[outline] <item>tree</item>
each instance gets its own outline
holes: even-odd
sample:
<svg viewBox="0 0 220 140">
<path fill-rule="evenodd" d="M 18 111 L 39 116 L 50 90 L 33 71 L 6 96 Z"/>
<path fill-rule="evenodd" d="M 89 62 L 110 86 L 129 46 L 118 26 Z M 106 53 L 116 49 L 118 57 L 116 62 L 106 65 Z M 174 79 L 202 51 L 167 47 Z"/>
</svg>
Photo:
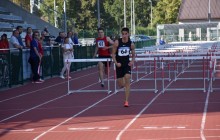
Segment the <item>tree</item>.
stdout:
<svg viewBox="0 0 220 140">
<path fill-rule="evenodd" d="M 66 0 L 67 10 L 67 20 L 68 30 L 73 30 L 82 31 L 89 30 L 92 32 L 96 32 L 97 27 L 98 23 L 97 14 L 98 13 L 97 8 L 97 0 Z M 110 29 L 114 31 L 119 31 L 123 25 L 124 19 L 124 0 L 100 0 L 100 18 L 101 18 L 100 22 L 101 26 L 107 29 Z M 157 24 L 176 23 L 180 5 L 181 0 L 152 0 L 153 12 L 153 24 L 154 28 Z M 149 0 L 135 0 L 135 18 L 136 30 L 140 29 L 144 31 L 143 29 L 148 27 L 151 22 L 150 13 L 151 15 L 151 8 Z M 54 9 L 53 5 L 54 0 L 44 0 L 43 5 L 47 5 L 42 8 L 44 20 L 46 17 L 50 23 L 54 24 L 54 14 L 53 9 Z M 63 0 L 56 0 L 56 4 L 58 7 L 57 12 L 58 10 L 58 16 L 60 20 L 59 23 L 59 27 L 62 28 L 64 22 L 63 13 L 64 15 L 63 8 Z M 130 29 L 130 19 L 131 15 L 130 10 L 131 5 L 130 0 L 126 0 L 126 5 L 127 25 Z"/>
<path fill-rule="evenodd" d="M 157 4 L 153 11 L 153 26 L 156 26 L 158 24 L 166 24 L 177 23 L 177 19 L 180 5 L 181 4 L 181 0 L 160 0 Z"/>
</svg>

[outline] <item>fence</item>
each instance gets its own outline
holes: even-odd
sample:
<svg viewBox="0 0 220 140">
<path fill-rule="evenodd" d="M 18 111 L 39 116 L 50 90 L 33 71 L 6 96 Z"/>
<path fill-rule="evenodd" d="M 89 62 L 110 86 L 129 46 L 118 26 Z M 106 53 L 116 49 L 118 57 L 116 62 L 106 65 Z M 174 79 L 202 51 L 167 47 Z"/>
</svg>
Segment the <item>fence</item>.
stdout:
<svg viewBox="0 0 220 140">
<path fill-rule="evenodd" d="M 24 82 L 30 80 L 31 74 L 31 68 L 29 62 L 28 64 L 29 53 L 29 49 L 17 50 L 19 49 L 1 49 L 0 56 L 0 88 L 8 87 L 12 87 L 13 85 L 24 84 Z M 42 61 L 42 65 L 41 74 L 43 78 L 48 77 L 52 77 L 56 75 L 59 75 L 62 67 L 63 67 L 63 60 L 62 51 L 60 47 L 58 46 L 54 46 L 52 47 L 44 47 L 44 56 Z M 95 46 L 74 46 L 74 52 L 75 58 L 92 58 L 93 55 L 95 50 Z M 95 63 L 80 63 L 78 64 L 73 64 L 71 67 L 71 71 L 75 71 L 95 65 Z"/>
<path fill-rule="evenodd" d="M 24 84 L 26 82 L 30 80 L 31 74 L 31 68 L 29 62 L 28 64 L 29 53 L 29 49 L 17 50 L 19 49 L 0 49 L 0 89 L 6 87 L 11 87 L 14 85 Z M 49 47 L 44 47 L 44 56 L 42 62 L 42 67 L 41 72 L 42 78 L 48 78 L 59 75 L 61 70 L 63 66 L 63 57 L 61 48 L 59 46 L 55 46 L 51 47 L 47 46 Z M 94 54 L 95 50 L 95 45 L 91 46 L 91 45 L 87 46 L 74 46 L 74 55 L 75 59 L 83 59 L 92 58 Z M 94 62 L 87 62 L 85 63 L 73 63 L 70 70 L 71 72 L 94 66 L 98 63 Z M 135 42 L 135 46 L 138 48 L 154 45 L 156 40 L 147 40 L 149 41 L 141 42 Z"/>
</svg>

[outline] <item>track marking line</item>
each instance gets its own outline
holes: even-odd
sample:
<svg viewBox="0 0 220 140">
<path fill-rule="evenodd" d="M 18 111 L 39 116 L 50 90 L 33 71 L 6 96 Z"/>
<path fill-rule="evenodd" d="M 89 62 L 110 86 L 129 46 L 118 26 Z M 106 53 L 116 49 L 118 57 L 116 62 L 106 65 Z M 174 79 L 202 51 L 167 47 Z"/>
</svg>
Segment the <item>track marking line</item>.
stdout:
<svg viewBox="0 0 220 140">
<path fill-rule="evenodd" d="M 98 127 L 78 127 L 68 128 L 68 130 L 73 131 L 79 131 L 92 130 L 108 130 L 112 127 L 105 126 L 102 126 Z"/>
<path fill-rule="evenodd" d="M 27 95 L 40 91 L 54 87 L 65 83 L 68 81 L 63 81 L 65 82 L 62 82 L 52 85 L 45 87 L 40 89 L 25 93 L 20 94 L 20 95 L 9 98 L 8 99 L 0 100 L 0 103 L 14 99 Z M 96 73 L 98 72 L 93 72 L 95 73 L 90 73 L 86 75 L 81 76 L 76 78 L 71 79 L 70 81 L 77 80 L 77 79 L 85 77 Z"/>
<path fill-rule="evenodd" d="M 209 83 L 209 87 L 207 93 L 205 104 L 202 118 L 200 132 L 200 136 L 202 140 L 206 140 L 204 132 L 206 121 L 208 107 L 209 101 L 210 92 L 211 88 L 211 83 Z"/>
<path fill-rule="evenodd" d="M 101 99 L 88 107 L 81 111 L 71 117 L 60 123 L 51 128 L 46 131 L 45 131 L 33 139 L 33 140 L 37 140 L 48 133 L 52 131 L 58 127 L 64 124 L 74 118 L 85 112 L 90 109 L 94 107 L 98 104 L 114 95 L 116 95 L 117 91 L 115 92 L 114 92 L 108 95 L 102 99 Z M 134 82 L 130 83 L 132 84 L 138 82 L 136 81 Z"/>
<path fill-rule="evenodd" d="M 57 97 L 51 100 L 50 100 L 38 105 L 28 109 L 16 114 L 6 118 L 2 120 L 0 120 L 0 124 L 1 123 L 5 121 L 13 118 L 25 113 L 32 110 L 40 107 L 47 104 L 62 98 L 66 96 L 68 96 L 68 94 L 64 94 L 64 95 Z M 96 84 L 97 84 L 97 82 L 92 84 L 91 84 L 85 87 L 81 88 L 81 90 L 90 87 L 88 86 L 92 86 Z"/>
<path fill-rule="evenodd" d="M 110 94 L 104 98 L 96 102 L 90 106 L 81 111 L 69 118 L 62 122 L 57 125 L 55 125 L 55 126 L 51 128 L 46 131 L 45 131 L 33 139 L 33 140 L 37 140 L 49 132 L 55 129 L 65 123 L 76 117 L 81 114 L 85 112 L 91 108 L 95 106 L 101 102 L 105 100 L 114 95 L 116 95 L 114 93 L 112 94 Z"/>
<path fill-rule="evenodd" d="M 163 94 L 163 91 L 161 91 L 148 103 L 147 104 L 133 119 L 120 131 L 116 138 L 116 140 L 120 140 L 121 137 L 124 132 L 138 119 L 143 113 L 143 112 L 147 110 L 151 105 L 159 96 Z M 169 82 L 169 84 L 164 88 L 164 92 L 166 88 L 167 89 L 174 81 L 175 83 L 175 79 L 173 79 L 173 80 Z M 176 76 L 178 77 L 183 73 L 180 73 Z M 185 69 L 187 69 L 186 67 Z"/>
<path fill-rule="evenodd" d="M 33 129 L 0 129 L 0 132 L 9 132 L 7 131 L 12 132 L 31 132 L 35 130 Z"/>
</svg>

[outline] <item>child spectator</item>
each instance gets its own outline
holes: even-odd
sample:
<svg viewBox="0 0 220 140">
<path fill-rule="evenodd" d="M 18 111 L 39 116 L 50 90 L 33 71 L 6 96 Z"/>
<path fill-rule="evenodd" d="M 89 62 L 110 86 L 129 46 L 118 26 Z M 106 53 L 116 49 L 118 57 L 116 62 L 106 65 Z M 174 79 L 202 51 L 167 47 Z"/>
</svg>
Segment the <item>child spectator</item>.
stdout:
<svg viewBox="0 0 220 140">
<path fill-rule="evenodd" d="M 64 42 L 63 46 L 62 44 L 63 53 L 63 57 L 64 65 L 60 74 L 60 78 L 65 79 L 64 75 L 65 71 L 68 73 L 70 72 L 70 70 L 71 62 L 65 62 L 66 59 L 69 59 L 74 58 L 73 49 L 72 43 L 71 45 L 69 42 L 69 38 L 67 37 L 65 37 Z M 71 78 L 68 74 L 66 75 L 70 77 L 66 77 L 68 78 Z M 67 71 L 65 70 L 67 69 Z"/>
</svg>

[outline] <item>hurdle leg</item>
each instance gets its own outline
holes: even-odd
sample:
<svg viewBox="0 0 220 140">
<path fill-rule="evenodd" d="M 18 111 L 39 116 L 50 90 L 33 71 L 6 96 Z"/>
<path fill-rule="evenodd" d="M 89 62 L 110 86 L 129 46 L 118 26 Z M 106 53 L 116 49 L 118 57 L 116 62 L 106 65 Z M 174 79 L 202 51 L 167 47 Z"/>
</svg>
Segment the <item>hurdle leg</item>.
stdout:
<svg viewBox="0 0 220 140">
<path fill-rule="evenodd" d="M 69 96 L 70 92 L 70 82 L 69 78 L 70 80 L 69 75 L 69 71 L 68 64 L 69 66 L 69 61 L 67 59 L 67 65 L 66 69 L 67 73 L 67 78 L 68 82 L 67 80 L 68 87 L 68 91 L 67 93 Z"/>
<path fill-rule="evenodd" d="M 157 86 L 156 73 L 157 65 L 155 57 L 154 60 L 154 76 L 155 88 L 154 93 L 157 93 L 158 89 L 157 91 Z"/>
<path fill-rule="evenodd" d="M 205 88 L 206 90 L 205 85 L 206 87 L 205 78 L 205 60 L 203 56 L 203 83 L 204 87 L 203 92 L 206 92 Z"/>
</svg>

